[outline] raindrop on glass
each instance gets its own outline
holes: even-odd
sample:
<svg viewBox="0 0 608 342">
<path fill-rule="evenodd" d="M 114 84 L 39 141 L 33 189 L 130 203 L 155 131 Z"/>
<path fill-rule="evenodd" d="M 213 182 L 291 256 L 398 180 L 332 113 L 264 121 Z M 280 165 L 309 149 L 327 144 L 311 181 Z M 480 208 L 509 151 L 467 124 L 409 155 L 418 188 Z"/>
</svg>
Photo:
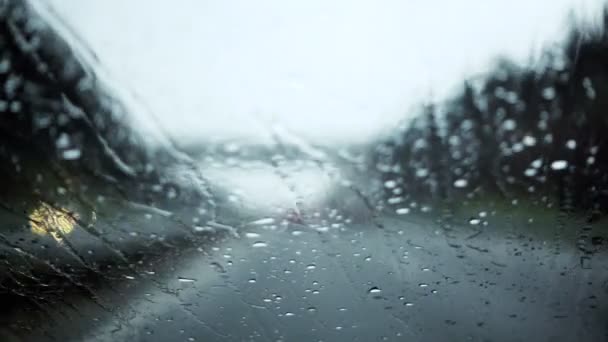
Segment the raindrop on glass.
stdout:
<svg viewBox="0 0 608 342">
<path fill-rule="evenodd" d="M 368 290 L 368 293 L 372 294 L 376 294 L 382 292 L 380 291 L 382 290 L 377 287 L 373 287 Z"/>
</svg>

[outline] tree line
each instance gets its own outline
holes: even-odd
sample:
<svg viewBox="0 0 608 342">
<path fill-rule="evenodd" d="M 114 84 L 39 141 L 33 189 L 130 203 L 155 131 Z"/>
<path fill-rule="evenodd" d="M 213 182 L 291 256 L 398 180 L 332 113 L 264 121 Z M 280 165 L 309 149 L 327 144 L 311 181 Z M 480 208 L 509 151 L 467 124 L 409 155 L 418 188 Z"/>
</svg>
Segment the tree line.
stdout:
<svg viewBox="0 0 608 342">
<path fill-rule="evenodd" d="M 457 94 L 443 102 L 429 102 L 419 106 L 417 115 L 404 129 L 375 147 L 372 160 L 382 175 L 385 196 L 395 202 L 411 199 L 421 199 L 433 201 L 455 201 L 465 198 L 502 198 L 510 200 L 524 197 L 537 199 L 558 206 L 563 210 L 587 210 L 597 214 L 608 211 L 608 10 L 604 9 L 600 27 L 573 27 L 560 48 L 545 51 L 534 66 L 520 65 L 505 58 L 499 60 L 491 71 L 481 77 L 466 80 Z"/>
</svg>

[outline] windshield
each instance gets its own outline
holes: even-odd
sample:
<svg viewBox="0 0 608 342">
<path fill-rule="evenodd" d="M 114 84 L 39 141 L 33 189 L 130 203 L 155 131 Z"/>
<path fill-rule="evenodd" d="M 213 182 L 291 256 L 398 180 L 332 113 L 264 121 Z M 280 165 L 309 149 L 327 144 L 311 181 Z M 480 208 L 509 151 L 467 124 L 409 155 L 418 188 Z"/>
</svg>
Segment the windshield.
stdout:
<svg viewBox="0 0 608 342">
<path fill-rule="evenodd" d="M 153 1 L 8 0 L 0 3 L 0 341 L 600 341 L 608 339 L 608 139 L 608 9 L 603 1 L 474 1 L 445 2 L 363 1 Z"/>
</svg>

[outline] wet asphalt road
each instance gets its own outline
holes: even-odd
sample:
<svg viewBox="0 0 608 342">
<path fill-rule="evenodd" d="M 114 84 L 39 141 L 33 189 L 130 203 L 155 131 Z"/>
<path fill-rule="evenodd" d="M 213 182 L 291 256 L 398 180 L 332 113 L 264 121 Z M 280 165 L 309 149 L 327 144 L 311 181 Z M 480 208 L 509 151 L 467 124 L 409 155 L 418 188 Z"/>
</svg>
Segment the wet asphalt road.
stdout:
<svg viewBox="0 0 608 342">
<path fill-rule="evenodd" d="M 236 238 L 232 237 L 202 249 L 191 248 L 148 267 L 150 273 L 134 279 L 126 278 L 96 292 L 109 309 L 102 309 L 90 300 L 66 299 L 65 307 L 56 307 L 49 314 L 58 322 L 30 335 L 32 339 L 103 341 L 457 341 L 604 341 L 608 336 L 608 265 L 606 252 L 596 254 L 588 267 L 582 268 L 579 254 L 571 246 L 554 241 L 533 238 L 512 232 L 493 233 L 491 229 L 471 237 L 470 226 L 457 227 L 447 235 L 431 217 L 408 216 L 379 218 L 385 228 L 381 229 L 371 224 L 354 224 L 321 232 L 296 224 L 275 229 L 262 225 L 250 226 Z"/>
</svg>

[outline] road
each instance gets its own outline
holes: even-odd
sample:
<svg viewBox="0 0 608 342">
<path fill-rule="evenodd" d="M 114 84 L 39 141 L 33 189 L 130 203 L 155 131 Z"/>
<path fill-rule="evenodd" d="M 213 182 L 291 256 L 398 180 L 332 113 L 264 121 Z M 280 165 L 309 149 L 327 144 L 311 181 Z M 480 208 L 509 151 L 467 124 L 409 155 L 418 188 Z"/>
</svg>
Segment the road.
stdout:
<svg viewBox="0 0 608 342">
<path fill-rule="evenodd" d="M 304 225 L 253 224 L 243 228 L 238 237 L 229 236 L 222 240 L 173 252 L 145 266 L 139 276 L 116 278 L 95 289 L 97 304 L 86 296 L 67 297 L 46 313 L 52 320 L 31 332 L 32 340 L 52 337 L 58 340 L 116 341 L 489 341 L 604 341 L 608 336 L 608 271 L 606 252 L 595 254 L 591 264 L 582 267 L 579 253 L 567 243 L 530 237 L 515 228 L 508 232 L 493 230 L 491 222 L 481 234 L 472 234 L 468 224 L 457 225 L 447 234 L 430 215 L 382 216 L 375 219 L 385 228 L 372 224 L 345 224 L 314 229 Z"/>
</svg>

